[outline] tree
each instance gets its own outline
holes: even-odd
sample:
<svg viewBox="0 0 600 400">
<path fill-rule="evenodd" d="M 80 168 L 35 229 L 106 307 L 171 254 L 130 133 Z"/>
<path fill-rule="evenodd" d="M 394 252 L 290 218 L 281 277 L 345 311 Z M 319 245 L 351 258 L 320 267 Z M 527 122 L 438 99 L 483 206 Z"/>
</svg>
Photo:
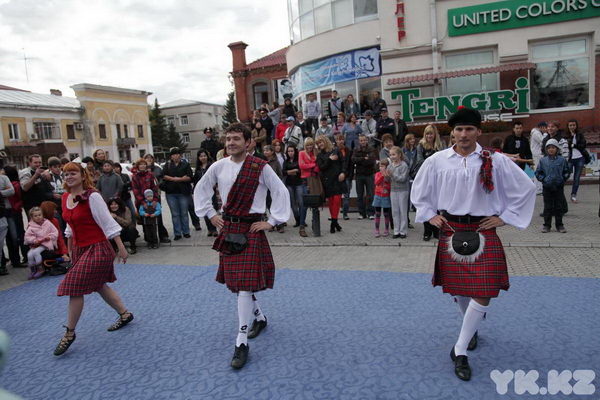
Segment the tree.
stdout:
<svg viewBox="0 0 600 400">
<path fill-rule="evenodd" d="M 188 144 L 183 141 L 183 139 L 176 130 L 175 126 L 173 124 L 169 124 L 169 125 L 166 137 L 165 146 L 166 149 L 170 149 L 172 147 L 177 147 L 183 152 L 187 148 Z"/>
<path fill-rule="evenodd" d="M 228 95 L 226 103 L 224 107 L 224 113 L 222 118 L 223 122 L 222 125 L 225 130 L 230 124 L 238 122 L 235 106 L 235 99 L 234 95 L 236 94 L 232 90 Z"/>
<path fill-rule="evenodd" d="M 159 105 L 157 99 L 155 99 L 154 106 L 150 111 L 149 118 L 151 126 L 153 147 L 160 147 L 164 148 L 168 146 L 166 145 L 167 137 L 167 128 L 165 119 L 162 113 Z"/>
</svg>

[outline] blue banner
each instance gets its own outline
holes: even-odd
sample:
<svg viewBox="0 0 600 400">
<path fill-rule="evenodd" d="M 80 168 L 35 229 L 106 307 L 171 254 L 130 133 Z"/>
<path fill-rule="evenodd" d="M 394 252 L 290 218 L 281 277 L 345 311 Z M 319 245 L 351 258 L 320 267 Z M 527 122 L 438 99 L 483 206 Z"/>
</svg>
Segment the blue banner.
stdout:
<svg viewBox="0 0 600 400">
<path fill-rule="evenodd" d="M 309 64 L 301 66 L 291 77 L 293 83 L 294 93 L 299 93 L 321 87 L 330 85 L 336 82 L 341 82 L 370 77 L 381 76 L 381 63 L 378 47 L 367 49 L 359 50 L 343 53 Z"/>
</svg>

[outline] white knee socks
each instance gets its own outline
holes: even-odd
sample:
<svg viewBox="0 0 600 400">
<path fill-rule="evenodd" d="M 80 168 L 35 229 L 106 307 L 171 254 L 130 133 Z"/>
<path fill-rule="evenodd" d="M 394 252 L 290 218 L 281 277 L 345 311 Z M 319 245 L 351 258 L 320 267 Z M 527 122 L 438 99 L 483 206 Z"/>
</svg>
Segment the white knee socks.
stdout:
<svg viewBox="0 0 600 400">
<path fill-rule="evenodd" d="M 255 296 L 256 295 L 252 295 L 253 303 L 253 312 L 254 318 L 258 321 L 263 321 L 266 319 Z"/>
<path fill-rule="evenodd" d="M 467 355 L 467 346 L 472 337 L 477 330 L 486 313 L 490 306 L 484 306 L 478 303 L 474 300 L 471 300 L 465 313 L 461 329 L 458 340 L 455 345 L 454 349 L 456 355 Z"/>
<path fill-rule="evenodd" d="M 460 296 L 456 295 L 458 296 L 454 296 L 454 301 L 456 302 L 463 317 L 463 319 L 468 306 L 471 299 L 470 297 Z"/>
<path fill-rule="evenodd" d="M 249 323 L 251 322 L 253 313 L 253 306 L 252 293 L 248 291 L 240 291 L 238 294 L 238 311 L 239 329 L 236 342 L 236 346 L 238 347 L 242 344 L 247 344 L 247 335 L 249 328 Z"/>
</svg>

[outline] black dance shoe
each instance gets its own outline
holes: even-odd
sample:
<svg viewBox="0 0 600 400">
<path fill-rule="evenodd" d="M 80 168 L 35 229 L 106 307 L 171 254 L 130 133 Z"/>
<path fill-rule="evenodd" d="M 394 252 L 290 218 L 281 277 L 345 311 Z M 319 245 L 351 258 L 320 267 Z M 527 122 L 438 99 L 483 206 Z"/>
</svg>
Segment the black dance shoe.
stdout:
<svg viewBox="0 0 600 400">
<path fill-rule="evenodd" d="M 126 311 L 120 314 L 119 315 L 119 319 L 114 323 L 106 330 L 111 331 L 115 331 L 122 328 L 123 327 L 130 323 L 134 318 L 133 314 L 128 311 Z M 128 315 L 127 314 L 129 315 L 125 318 L 124 319 L 124 315 Z"/>
<path fill-rule="evenodd" d="M 242 344 L 238 347 L 236 345 L 234 353 L 231 363 L 231 367 L 235 369 L 239 369 L 243 368 L 246 363 L 248 358 L 249 348 L 247 344 Z"/>
<path fill-rule="evenodd" d="M 254 320 L 250 330 L 247 335 L 248 339 L 252 339 L 258 337 L 261 332 L 261 331 L 267 327 L 267 321 L 266 316 L 264 321 L 262 321 Z"/>
<path fill-rule="evenodd" d="M 474 350 L 477 348 L 478 342 L 478 332 L 475 332 L 468 345 L 467 350 L 470 351 Z"/>
<path fill-rule="evenodd" d="M 76 335 L 74 329 L 70 329 L 65 326 L 63 327 L 65 327 L 67 331 L 60 341 L 56 348 L 55 347 L 54 354 L 55 356 L 59 356 L 65 353 L 73 342 L 75 341 L 76 337 Z M 67 334 L 72 332 L 73 333 L 72 337 L 68 338 Z"/>
<path fill-rule="evenodd" d="M 471 378 L 471 369 L 468 362 L 468 357 L 465 355 L 461 355 L 457 356 L 453 347 L 450 354 L 451 358 L 455 365 L 454 371 L 456 376 L 460 379 L 468 382 Z"/>
</svg>

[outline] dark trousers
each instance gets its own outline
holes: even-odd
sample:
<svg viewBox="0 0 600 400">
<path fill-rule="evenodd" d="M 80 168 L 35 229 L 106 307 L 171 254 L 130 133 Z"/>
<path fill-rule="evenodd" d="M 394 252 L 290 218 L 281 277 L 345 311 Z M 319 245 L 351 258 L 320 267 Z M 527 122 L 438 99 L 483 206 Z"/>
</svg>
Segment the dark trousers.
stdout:
<svg viewBox="0 0 600 400">
<path fill-rule="evenodd" d="M 193 198 L 190 194 L 189 199 L 188 212 L 193 226 L 196 228 L 196 227 L 200 226 L 200 220 L 198 216 L 196 215 L 194 205 Z"/>
<path fill-rule="evenodd" d="M 360 215 L 366 217 L 374 214 L 372 205 L 374 192 L 374 175 L 356 175 L 356 186 L 358 201 L 358 207 Z"/>
<path fill-rule="evenodd" d="M 135 248 L 136 246 L 136 240 L 139 236 L 139 234 L 135 226 L 132 225 L 125 228 L 123 228 L 120 234 L 121 239 L 125 244 L 125 242 L 129 242 L 131 247 Z"/>
<path fill-rule="evenodd" d="M 162 214 L 158 216 L 158 231 L 159 237 L 161 240 L 166 239 L 168 239 L 169 235 L 169 234 L 165 227 L 164 226 L 162 216 Z"/>
<path fill-rule="evenodd" d="M 424 222 L 424 236 L 426 236 L 431 237 L 432 235 L 436 238 L 438 238 L 439 234 L 439 229 L 428 222 Z"/>
<path fill-rule="evenodd" d="M 551 228 L 552 217 L 555 217 L 556 228 L 563 226 L 562 217 L 567 211 L 568 205 L 564 193 L 564 185 L 559 188 L 554 190 L 544 187 L 543 190 L 543 197 L 544 209 L 543 213 L 544 217 L 544 225 Z"/>
<path fill-rule="evenodd" d="M 158 218 L 143 217 L 144 238 L 147 243 L 155 245 L 159 243 L 159 225 L 157 219 Z"/>
<path fill-rule="evenodd" d="M 24 235 L 25 233 L 22 213 L 17 213 L 11 210 L 11 215 L 7 217 L 8 229 L 6 240 L 10 260 L 13 265 L 19 264 L 21 259 L 27 260 L 28 246 L 24 245 Z M 22 258 L 20 258 L 19 251 L 20 250 Z"/>
<path fill-rule="evenodd" d="M 315 117 L 310 117 L 306 118 L 306 125 L 307 129 L 311 134 L 312 135 L 318 130 L 319 126 L 319 119 Z"/>
</svg>

